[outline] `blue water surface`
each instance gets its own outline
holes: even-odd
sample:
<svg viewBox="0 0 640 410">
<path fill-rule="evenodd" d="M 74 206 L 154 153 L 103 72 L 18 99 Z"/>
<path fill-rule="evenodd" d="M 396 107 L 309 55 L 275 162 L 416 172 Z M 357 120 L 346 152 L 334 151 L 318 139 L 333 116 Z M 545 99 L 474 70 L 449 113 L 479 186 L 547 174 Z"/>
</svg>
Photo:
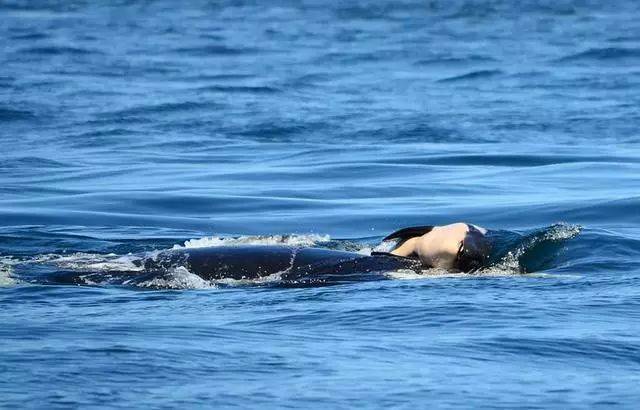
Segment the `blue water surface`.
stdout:
<svg viewBox="0 0 640 410">
<path fill-rule="evenodd" d="M 68 2 L 8 0 L 0 8 L 0 408 L 196 407 L 229 408 L 635 408 L 640 398 L 640 147 L 640 4 L 635 1 L 351 1 L 159 1 Z M 207 282 L 179 270 L 162 280 L 129 286 L 110 282 L 112 273 L 131 266 L 132 257 L 174 247 L 277 243 L 348 250 L 368 254 L 388 232 L 403 226 L 450 223 L 463 219 L 512 236 L 493 267 L 474 275 L 388 273 L 384 279 L 318 287 L 283 288 L 272 282 Z M 50 281 L 56 269 L 84 272 L 82 287 Z"/>
</svg>

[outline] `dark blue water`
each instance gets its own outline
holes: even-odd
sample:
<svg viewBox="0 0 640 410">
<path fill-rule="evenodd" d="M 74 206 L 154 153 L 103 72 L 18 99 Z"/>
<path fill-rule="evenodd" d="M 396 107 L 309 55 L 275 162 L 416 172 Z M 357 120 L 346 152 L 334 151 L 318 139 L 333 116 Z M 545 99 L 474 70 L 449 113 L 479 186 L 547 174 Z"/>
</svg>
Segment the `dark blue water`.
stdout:
<svg viewBox="0 0 640 410">
<path fill-rule="evenodd" d="M 423 407 L 634 408 L 640 397 L 640 109 L 640 8 L 636 1 L 539 1 L 323 2 L 38 2 L 4 1 L 0 9 L 0 407 L 189 407 L 406 408 Z M 208 282 L 179 269 L 162 278 L 130 285 L 110 281 L 115 272 L 132 268 L 134 259 L 169 247 L 277 243 L 345 249 L 368 254 L 388 232 L 404 226 L 447 223 L 463 219 L 509 236 L 493 266 L 476 275 L 388 272 L 379 280 L 309 288 L 280 288 L 277 280 Z M 58 271 L 76 271 L 85 286 L 60 285 L 50 278 Z"/>
</svg>

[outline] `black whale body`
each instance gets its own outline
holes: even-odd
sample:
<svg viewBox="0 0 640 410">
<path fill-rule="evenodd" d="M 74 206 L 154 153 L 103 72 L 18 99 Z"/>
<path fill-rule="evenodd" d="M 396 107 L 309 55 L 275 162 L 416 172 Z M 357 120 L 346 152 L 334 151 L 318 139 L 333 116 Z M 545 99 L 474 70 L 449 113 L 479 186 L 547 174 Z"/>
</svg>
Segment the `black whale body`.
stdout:
<svg viewBox="0 0 640 410">
<path fill-rule="evenodd" d="M 138 268 L 129 270 L 119 270 L 67 269 L 44 264 L 38 269 L 18 273 L 23 280 L 34 283 L 59 285 L 63 284 L 86 285 L 121 285 L 151 287 L 171 287 L 170 283 L 174 282 L 176 269 L 183 268 L 207 281 L 228 279 L 241 280 L 256 280 L 277 274 L 270 283 L 276 286 L 293 287 L 386 279 L 382 273 L 403 269 L 409 269 L 419 272 L 421 267 L 419 260 L 382 253 L 375 253 L 370 256 L 350 252 L 319 248 L 296 247 L 281 245 L 248 245 L 246 246 L 224 246 L 165 250 L 153 255 L 145 254 L 133 262 Z"/>
<path fill-rule="evenodd" d="M 257 279 L 278 273 L 282 281 L 293 281 L 326 282 L 351 280 L 361 280 L 364 276 L 402 269 L 411 269 L 417 271 L 421 268 L 420 262 L 414 259 L 401 257 L 384 253 L 377 253 L 371 256 L 350 252 L 318 248 L 301 248 L 278 245 L 270 246 L 262 245 L 252 246 L 226 246 L 182 249 L 161 252 L 158 256 L 145 262 L 145 269 L 149 272 L 166 271 L 172 267 L 183 266 L 191 272 L 206 280 L 233 279 Z"/>
</svg>

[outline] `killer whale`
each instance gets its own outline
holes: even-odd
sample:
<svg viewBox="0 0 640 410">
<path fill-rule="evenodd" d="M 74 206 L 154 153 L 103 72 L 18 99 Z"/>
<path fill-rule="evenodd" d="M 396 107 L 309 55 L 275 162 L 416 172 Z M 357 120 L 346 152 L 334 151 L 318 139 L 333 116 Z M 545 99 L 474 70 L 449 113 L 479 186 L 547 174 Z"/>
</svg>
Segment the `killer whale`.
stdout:
<svg viewBox="0 0 640 410">
<path fill-rule="evenodd" d="M 370 256 L 351 252 L 321 248 L 274 245 L 247 245 L 245 246 L 221 246 L 183 249 L 163 251 L 155 257 L 145 260 L 144 267 L 147 272 L 162 271 L 178 266 L 183 266 L 191 272 L 206 280 L 234 279 L 239 280 L 252 280 L 278 274 L 283 281 L 297 281 L 324 282 L 346 280 L 351 276 L 373 275 L 400 269 L 420 270 L 422 266 L 419 260 L 382 253 L 376 253 Z"/>
</svg>

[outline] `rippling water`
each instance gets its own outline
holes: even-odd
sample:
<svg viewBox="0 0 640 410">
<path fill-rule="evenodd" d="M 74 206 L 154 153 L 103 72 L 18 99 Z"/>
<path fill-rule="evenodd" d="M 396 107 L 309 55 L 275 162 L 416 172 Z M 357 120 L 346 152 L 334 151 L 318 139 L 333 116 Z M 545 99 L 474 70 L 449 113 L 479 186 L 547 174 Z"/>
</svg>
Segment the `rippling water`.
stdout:
<svg viewBox="0 0 640 410">
<path fill-rule="evenodd" d="M 323 2 L 92 2 L 3 2 L 0 6 L 0 285 L 0 407 L 129 407 L 134 403 L 152 406 L 372 408 L 391 407 L 634 407 L 640 397 L 640 290 L 640 225 L 640 9 L 637 2 L 540 1 Z M 258 243 L 301 244 L 369 253 L 389 231 L 408 225 L 441 224 L 460 220 L 477 223 L 509 237 L 492 267 L 479 275 L 388 272 L 385 279 L 313 288 L 280 288 L 267 283 L 213 283 L 195 279 L 189 272 L 175 272 L 164 281 L 131 285 L 112 282 L 113 273 L 131 264 L 132 258 L 176 246 L 206 246 Z M 61 270 L 81 271 L 87 286 L 63 285 L 51 279 Z"/>
</svg>

